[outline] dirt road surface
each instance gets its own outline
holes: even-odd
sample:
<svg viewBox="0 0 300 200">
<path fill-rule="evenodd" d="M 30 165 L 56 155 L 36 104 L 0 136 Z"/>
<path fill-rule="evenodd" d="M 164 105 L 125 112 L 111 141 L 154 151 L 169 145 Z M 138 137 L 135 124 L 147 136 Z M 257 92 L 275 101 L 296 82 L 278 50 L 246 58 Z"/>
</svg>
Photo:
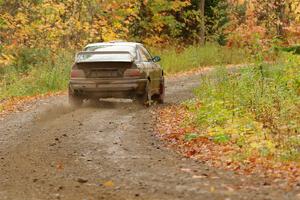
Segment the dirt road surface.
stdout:
<svg viewBox="0 0 300 200">
<path fill-rule="evenodd" d="M 73 109 L 67 106 L 67 96 L 60 96 L 38 101 L 32 107 L 30 111 L 12 114 L 0 120 L 0 200 L 46 200 L 50 199 L 79 200 L 95 200 L 102 199 L 115 200 L 132 199 L 143 200 L 175 200 L 184 199 L 189 200 L 216 199 L 225 200 L 248 199 L 297 199 L 297 187 L 291 190 L 278 189 L 274 186 L 270 186 L 267 181 L 257 176 L 241 176 L 228 171 L 224 171 L 211 168 L 200 162 L 184 158 L 166 147 L 155 137 L 154 122 L 150 109 L 130 102 L 114 102 L 95 104 L 87 103 L 80 109 Z M 186 77 L 167 80 L 167 104 L 174 104 L 193 96 L 191 90 L 199 84 L 199 74 Z"/>
</svg>

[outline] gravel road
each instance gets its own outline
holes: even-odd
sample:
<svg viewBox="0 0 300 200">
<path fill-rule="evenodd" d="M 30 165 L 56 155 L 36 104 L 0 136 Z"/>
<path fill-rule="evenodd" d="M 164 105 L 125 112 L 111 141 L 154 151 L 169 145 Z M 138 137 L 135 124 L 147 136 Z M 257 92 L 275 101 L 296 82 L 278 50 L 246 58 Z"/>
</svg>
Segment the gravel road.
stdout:
<svg viewBox="0 0 300 200">
<path fill-rule="evenodd" d="M 82 108 L 74 109 L 67 106 L 67 96 L 59 96 L 37 101 L 29 111 L 11 114 L 0 121 L 0 200 L 46 200 L 50 199 L 79 200 L 95 200 L 102 199 L 115 200 L 132 199 L 143 200 L 175 200 L 184 199 L 188 200 L 217 199 L 223 200 L 250 199 L 297 199 L 297 189 L 289 190 L 277 189 L 269 185 L 265 179 L 254 176 L 241 176 L 228 171 L 210 168 L 201 162 L 184 158 L 166 147 L 156 138 L 153 123 L 152 108 L 146 108 L 130 101 L 114 102 L 104 102 L 97 104 L 86 103 Z M 167 84 L 166 104 L 176 104 L 192 96 L 192 89 L 196 87 L 199 81 L 200 74 L 168 79 Z"/>
</svg>

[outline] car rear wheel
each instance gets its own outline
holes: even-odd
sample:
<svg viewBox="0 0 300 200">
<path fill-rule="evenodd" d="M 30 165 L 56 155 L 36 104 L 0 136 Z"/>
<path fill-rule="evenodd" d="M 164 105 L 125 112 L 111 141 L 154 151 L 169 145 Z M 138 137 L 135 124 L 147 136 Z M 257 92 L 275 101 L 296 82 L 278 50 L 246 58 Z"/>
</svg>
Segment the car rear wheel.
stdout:
<svg viewBox="0 0 300 200">
<path fill-rule="evenodd" d="M 143 105 L 150 106 L 151 106 L 152 101 L 151 86 L 150 81 L 147 81 L 145 89 L 145 93 L 142 96 L 138 97 L 139 102 Z"/>
<path fill-rule="evenodd" d="M 68 94 L 69 104 L 74 107 L 80 107 L 83 103 L 83 98 L 75 95 L 69 88 Z"/>
<path fill-rule="evenodd" d="M 162 104 L 164 103 L 165 93 L 165 82 L 163 77 L 160 82 L 159 94 L 155 94 L 153 97 L 153 98 L 157 103 Z"/>
<path fill-rule="evenodd" d="M 157 100 L 158 103 L 163 104 L 164 103 L 165 95 L 165 81 L 163 77 L 160 83 L 160 92 L 159 96 Z"/>
</svg>

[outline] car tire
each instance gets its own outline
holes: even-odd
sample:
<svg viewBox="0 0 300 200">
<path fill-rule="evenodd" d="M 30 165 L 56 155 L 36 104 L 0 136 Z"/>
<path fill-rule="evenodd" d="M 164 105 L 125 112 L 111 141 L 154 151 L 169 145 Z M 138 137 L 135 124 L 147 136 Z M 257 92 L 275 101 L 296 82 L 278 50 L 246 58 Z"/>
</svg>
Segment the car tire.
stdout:
<svg viewBox="0 0 300 200">
<path fill-rule="evenodd" d="M 163 104 L 164 103 L 165 95 L 165 81 L 163 76 L 160 82 L 160 93 L 158 97 L 157 101 L 159 104 Z"/>
<path fill-rule="evenodd" d="M 150 81 L 148 80 L 145 87 L 145 91 L 143 95 L 139 97 L 138 98 L 139 102 L 143 105 L 147 106 L 147 107 L 151 106 L 152 101 L 151 86 Z"/>
<path fill-rule="evenodd" d="M 72 107 L 80 107 L 83 103 L 83 98 L 80 97 L 75 95 L 71 90 L 69 87 L 68 95 L 69 93 L 68 97 L 69 103 Z"/>
</svg>

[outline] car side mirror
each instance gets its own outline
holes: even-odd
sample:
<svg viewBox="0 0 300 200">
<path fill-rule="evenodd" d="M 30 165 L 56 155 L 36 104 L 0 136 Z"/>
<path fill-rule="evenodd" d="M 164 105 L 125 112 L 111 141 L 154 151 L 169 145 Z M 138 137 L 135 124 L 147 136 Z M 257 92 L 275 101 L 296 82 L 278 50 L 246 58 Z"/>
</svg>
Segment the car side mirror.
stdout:
<svg viewBox="0 0 300 200">
<path fill-rule="evenodd" d="M 158 56 L 154 56 L 152 59 L 153 62 L 157 62 L 161 61 L 161 58 Z"/>
</svg>

